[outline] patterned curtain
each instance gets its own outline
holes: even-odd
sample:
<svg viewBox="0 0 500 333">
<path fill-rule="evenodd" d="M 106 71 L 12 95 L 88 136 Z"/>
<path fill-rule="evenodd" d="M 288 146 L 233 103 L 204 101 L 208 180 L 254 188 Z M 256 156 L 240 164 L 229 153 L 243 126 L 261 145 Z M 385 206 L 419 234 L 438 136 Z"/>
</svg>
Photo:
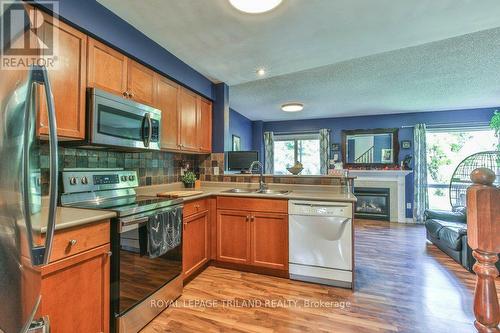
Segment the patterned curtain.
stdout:
<svg viewBox="0 0 500 333">
<path fill-rule="evenodd" d="M 330 135 L 330 130 L 328 129 L 320 129 L 319 133 L 320 147 L 320 172 L 323 176 L 324 175 L 328 174 L 329 161 L 329 157 Z"/>
<path fill-rule="evenodd" d="M 428 206 L 427 177 L 427 165 L 426 142 L 426 128 L 425 124 L 416 124 L 414 130 L 414 198 L 413 221 L 416 223 L 423 223 L 424 219 L 424 213 Z"/>
<path fill-rule="evenodd" d="M 264 144 L 265 166 L 265 173 L 268 174 L 274 174 L 274 137 L 273 132 L 264 132 Z"/>
</svg>

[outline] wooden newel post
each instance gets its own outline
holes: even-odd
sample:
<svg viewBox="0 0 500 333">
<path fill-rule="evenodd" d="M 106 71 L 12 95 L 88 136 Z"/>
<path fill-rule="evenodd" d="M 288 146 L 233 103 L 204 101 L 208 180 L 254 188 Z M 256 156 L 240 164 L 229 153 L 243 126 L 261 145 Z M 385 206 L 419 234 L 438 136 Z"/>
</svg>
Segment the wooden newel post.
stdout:
<svg viewBox="0 0 500 333">
<path fill-rule="evenodd" d="M 468 227 L 467 232 L 469 245 L 473 250 L 473 255 L 477 261 L 473 267 L 477 277 L 474 300 L 475 326 L 478 332 L 500 332 L 499 326 L 500 314 L 499 303 L 495 283 L 495 279 L 499 273 L 495 266 L 500 250 L 500 190 L 492 185 L 495 179 L 494 172 L 486 168 L 477 168 L 471 174 L 471 179 L 474 184 L 467 189 L 467 219 Z"/>
</svg>

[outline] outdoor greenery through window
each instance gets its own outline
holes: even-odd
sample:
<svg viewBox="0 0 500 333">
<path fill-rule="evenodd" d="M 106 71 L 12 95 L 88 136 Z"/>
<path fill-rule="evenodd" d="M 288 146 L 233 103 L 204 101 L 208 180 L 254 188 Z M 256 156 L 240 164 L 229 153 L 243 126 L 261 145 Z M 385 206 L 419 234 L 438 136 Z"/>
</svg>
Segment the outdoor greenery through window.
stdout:
<svg viewBox="0 0 500 333">
<path fill-rule="evenodd" d="M 302 163 L 304 170 L 300 173 L 303 175 L 320 175 L 320 147 L 319 134 L 315 133 L 311 134 L 299 134 L 275 135 L 274 140 L 274 173 L 281 175 L 289 175 L 287 168 L 291 167 L 298 161 Z"/>
<path fill-rule="evenodd" d="M 427 178 L 428 184 L 429 206 L 432 209 L 436 209 L 451 210 L 449 194 L 449 184 L 452 176 L 457 166 L 462 160 L 471 155 L 479 152 L 496 150 L 498 143 L 498 139 L 494 134 L 493 130 L 486 128 L 478 129 L 429 129 L 426 135 L 427 155 L 427 169 L 428 173 Z"/>
</svg>

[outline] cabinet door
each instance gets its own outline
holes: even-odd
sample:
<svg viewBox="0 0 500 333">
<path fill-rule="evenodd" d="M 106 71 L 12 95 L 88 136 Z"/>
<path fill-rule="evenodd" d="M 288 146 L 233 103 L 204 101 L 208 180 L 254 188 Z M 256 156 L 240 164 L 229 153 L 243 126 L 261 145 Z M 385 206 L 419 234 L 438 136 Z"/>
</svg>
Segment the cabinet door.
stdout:
<svg viewBox="0 0 500 333">
<path fill-rule="evenodd" d="M 128 87 L 129 97 L 138 102 L 143 103 L 150 105 L 154 105 L 155 79 L 155 73 L 151 70 L 140 64 L 132 60 L 128 59 L 127 75 L 128 77 L 127 85 Z"/>
<path fill-rule="evenodd" d="M 181 149 L 186 150 L 195 151 L 199 151 L 197 137 L 197 95 L 192 92 L 182 88 L 180 94 L 180 139 Z"/>
<path fill-rule="evenodd" d="M 250 220 L 251 230 L 251 265 L 265 267 L 274 269 L 287 270 L 288 268 L 288 216 L 283 214 L 261 213 L 253 212 Z"/>
<path fill-rule="evenodd" d="M 155 101 L 155 107 L 161 110 L 162 114 L 161 123 L 161 149 L 179 149 L 179 121 L 178 98 L 180 89 L 178 85 L 167 79 L 157 74 L 156 84 Z"/>
<path fill-rule="evenodd" d="M 96 333 L 101 332 L 109 332 L 109 287 L 110 283 L 109 274 L 110 270 L 109 255 L 110 246 L 107 244 L 88 251 L 48 264 L 42 268 L 42 278 L 41 293 L 42 297 L 41 314 L 49 316 L 51 332 L 55 333 L 78 332 Z"/>
<path fill-rule="evenodd" d="M 43 12 L 39 11 L 39 15 L 43 15 L 45 22 L 41 27 L 41 38 L 47 43 L 49 39 L 56 38 L 58 43 L 57 63 L 55 68 L 48 68 L 48 74 L 54 99 L 54 106 L 56 111 L 57 131 L 58 135 L 63 139 L 85 139 L 85 105 L 86 83 L 86 59 L 87 37 L 86 35 Z M 48 130 L 47 107 L 45 98 L 40 98 L 41 102 L 40 106 L 39 121 L 39 134 L 44 135 L 48 135 Z M 51 33 L 53 28 L 55 31 L 54 35 Z M 40 94 L 45 94 L 41 90 Z"/>
<path fill-rule="evenodd" d="M 225 210 L 217 210 L 217 260 L 227 262 L 246 264 L 250 264 L 250 212 Z"/>
<path fill-rule="evenodd" d="M 127 86 L 127 57 L 115 50 L 89 37 L 88 45 L 87 70 L 87 86 L 100 88 L 121 95 L 126 94 Z"/>
<path fill-rule="evenodd" d="M 208 261 L 208 236 L 209 214 L 206 210 L 197 214 L 184 218 L 183 249 L 183 265 L 184 279 L 194 272 Z"/>
<path fill-rule="evenodd" d="M 212 149 L 212 143 L 211 145 L 212 137 L 212 103 L 200 97 L 199 98 L 198 116 L 197 125 L 198 129 L 197 132 L 197 136 L 199 151 L 209 153 Z"/>
</svg>

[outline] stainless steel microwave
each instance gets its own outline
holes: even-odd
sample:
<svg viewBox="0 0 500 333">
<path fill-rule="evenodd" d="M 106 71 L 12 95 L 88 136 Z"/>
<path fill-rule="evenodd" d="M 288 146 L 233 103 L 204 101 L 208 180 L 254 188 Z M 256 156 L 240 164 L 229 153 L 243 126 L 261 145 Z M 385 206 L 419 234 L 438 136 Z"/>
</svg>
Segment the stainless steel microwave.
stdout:
<svg viewBox="0 0 500 333">
<path fill-rule="evenodd" d="M 93 88 L 88 91 L 88 109 L 87 144 L 94 146 L 106 146 L 135 149 L 145 149 L 160 150 L 161 126 L 161 111 L 152 107 L 107 92 L 96 88 Z"/>
</svg>

